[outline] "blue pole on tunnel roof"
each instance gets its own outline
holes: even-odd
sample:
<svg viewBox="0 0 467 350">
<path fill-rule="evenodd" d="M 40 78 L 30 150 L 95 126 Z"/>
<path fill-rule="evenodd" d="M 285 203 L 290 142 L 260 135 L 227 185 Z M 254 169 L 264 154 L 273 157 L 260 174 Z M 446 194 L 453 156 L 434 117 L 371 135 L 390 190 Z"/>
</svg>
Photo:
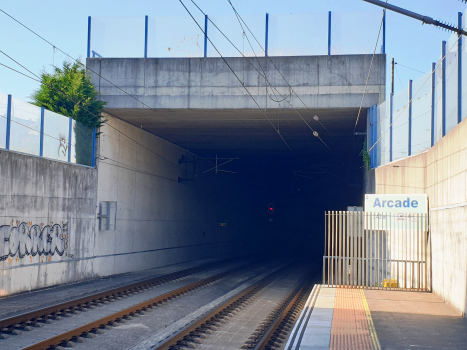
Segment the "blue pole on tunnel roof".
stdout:
<svg viewBox="0 0 467 350">
<path fill-rule="evenodd" d="M 385 54 L 385 48 L 386 30 L 386 11 L 384 8 L 383 13 L 383 30 L 382 47 L 382 53 Z"/>
<path fill-rule="evenodd" d="M 11 121 L 12 101 L 12 95 L 10 94 L 8 95 L 7 104 L 7 115 L 6 134 L 6 149 L 9 150 L 10 148 L 10 137 L 11 125 Z"/>
<path fill-rule="evenodd" d="M 208 20 L 208 15 L 205 15 L 205 28 L 204 45 L 204 57 L 207 57 L 207 40 Z"/>
<path fill-rule="evenodd" d="M 265 57 L 269 56 L 268 55 L 268 27 L 269 19 L 269 15 L 270 14 L 266 13 L 266 19 L 265 36 Z"/>
<path fill-rule="evenodd" d="M 42 157 L 43 157 L 43 153 L 44 135 L 44 126 L 45 108 L 43 107 L 41 107 L 41 115 L 40 134 L 40 145 L 39 156 Z"/>
<path fill-rule="evenodd" d="M 88 16 L 88 30 L 87 47 L 87 58 L 90 58 L 91 50 L 91 16 Z"/>
<path fill-rule="evenodd" d="M 71 155 L 72 137 L 72 129 L 73 125 L 72 120 L 73 120 L 70 116 L 69 118 L 69 123 L 68 144 L 68 162 L 71 162 Z"/>
<path fill-rule="evenodd" d="M 329 11 L 328 14 L 328 55 L 331 55 L 331 11 Z"/>
<path fill-rule="evenodd" d="M 144 58 L 147 58 L 148 39 L 148 17 L 146 14 L 145 19 L 145 35 L 144 52 Z"/>
</svg>

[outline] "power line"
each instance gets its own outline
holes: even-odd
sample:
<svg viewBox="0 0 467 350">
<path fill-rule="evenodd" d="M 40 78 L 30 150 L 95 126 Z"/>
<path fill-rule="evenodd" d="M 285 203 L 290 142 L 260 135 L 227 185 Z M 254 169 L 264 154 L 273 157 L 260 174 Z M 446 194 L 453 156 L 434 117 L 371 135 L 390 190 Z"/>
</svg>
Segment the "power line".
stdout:
<svg viewBox="0 0 467 350">
<path fill-rule="evenodd" d="M 397 69 L 395 66 L 395 70 L 398 77 L 399 83 L 400 81 L 401 88 L 403 88 L 403 85 Z"/>
<path fill-rule="evenodd" d="M 95 74 L 127 95 L 134 99 L 142 105 L 152 110 L 164 118 L 172 122 L 176 122 L 167 117 L 161 113 L 156 109 L 149 106 L 132 95 L 123 89 L 90 68 L 85 64 L 83 64 L 80 60 L 76 59 L 53 44 L 37 33 L 15 18 L 3 10 L 1 8 L 0 11 L 31 32 L 50 45 L 55 49 L 59 51 L 88 70 Z"/>
<path fill-rule="evenodd" d="M 376 51 L 379 40 L 379 38 L 384 21 L 385 14 L 385 10 L 383 10 L 383 14 L 376 42 L 369 70 L 362 98 L 359 110 L 354 128 L 354 132 L 355 134 L 356 129 L 360 116 L 367 88 L 369 80 Z"/>
<path fill-rule="evenodd" d="M 84 67 L 88 70 L 95 74 L 117 88 L 124 93 L 137 101 L 148 108 L 153 111 L 172 122 L 175 122 L 164 115 L 154 108 L 151 107 L 141 101 L 104 77 L 87 66 L 87 65 L 76 59 L 53 44 L 37 33 L 15 18 L 3 10 L 1 8 L 0 11 L 9 17 L 32 33 L 50 45 L 55 49 L 61 52 L 65 55 Z M 285 143 L 289 149 L 294 155 L 296 157 L 295 153 L 291 150 L 289 146 L 285 141 L 280 133 L 278 133 L 281 138 Z M 275 130 L 274 126 L 265 114 L 265 118 L 266 117 Z M 195 21 L 200 29 L 204 32 L 194 18 L 191 16 Z M 250 95 L 258 106 L 259 106 L 246 88 L 245 88 Z M 236 75 L 233 71 L 229 65 L 229 67 L 235 75 Z M 128 136 L 121 132 L 123 135 Z M 187 11 L 191 14 L 187 8 Z M 211 45 L 212 43 L 210 39 Z"/>
<path fill-rule="evenodd" d="M 247 39 L 254 54 L 263 73 L 254 66 L 250 61 L 223 32 L 208 16 L 208 19 L 214 26 L 227 40 L 239 53 L 265 81 L 270 87 L 283 97 L 283 100 L 279 101 L 275 92 L 274 94 L 277 100 L 275 102 L 279 103 L 280 107 L 283 108 L 280 103 L 285 100 L 294 110 L 303 121 L 310 129 L 313 133 L 314 136 L 318 138 L 333 155 L 337 157 L 337 156 L 325 142 L 321 138 L 319 135 L 306 121 L 286 97 L 279 92 L 276 87 L 273 86 L 268 79 L 266 74 L 250 42 L 241 23 L 240 25 Z M 230 1 L 229 1 L 239 21 L 241 20 L 245 26 L 261 48 L 264 52 L 264 49 L 258 41 L 238 12 L 235 9 Z M 285 82 L 288 86 L 290 91 L 294 92 L 299 99 L 304 104 L 306 108 L 308 108 L 303 102 L 290 85 L 277 67 L 271 59 L 267 57 L 271 62 L 275 68 L 279 73 Z M 204 11 L 192 0 L 191 1 L 198 9 L 202 13 L 206 15 Z M 190 15 L 191 14 L 183 3 L 182 4 Z M 216 47 L 216 50 L 222 58 L 223 58 L 219 51 L 218 51 Z M 198 23 L 200 30 L 204 32 Z M 279 131 L 274 127 L 277 133 Z M 208 40 L 212 43 L 208 36 Z M 273 102 L 273 99 L 269 96 Z M 322 127 L 327 131 L 326 128 Z"/>
<path fill-rule="evenodd" d="M 412 68 L 409 67 L 396 62 L 395 61 L 395 65 L 398 65 L 411 70 L 424 74 L 426 73 L 421 71 L 420 71 L 416 69 Z"/>
<path fill-rule="evenodd" d="M 254 98 L 241 80 L 237 75 L 232 68 L 221 54 L 217 48 L 213 43 L 191 13 L 185 5 L 182 0 L 179 0 L 182 5 L 205 36 L 220 56 L 224 62 L 240 83 L 257 106 L 259 110 L 261 110 L 263 114 L 276 132 L 282 140 L 293 155 L 298 159 L 298 158 L 286 141 L 271 121 L 267 116 L 266 114 Z"/>
<path fill-rule="evenodd" d="M 247 35 L 247 39 L 258 63 L 258 64 L 263 72 L 265 81 L 270 85 L 272 89 L 282 96 L 286 102 L 290 105 L 300 118 L 308 127 L 312 131 L 313 135 L 319 139 L 333 155 L 337 157 L 337 156 L 325 142 L 321 138 L 318 132 L 313 129 L 309 124 L 301 115 L 293 105 L 291 102 L 291 95 L 289 101 L 270 83 L 264 70 L 262 65 L 257 56 L 250 41 Z M 265 52 L 264 48 L 261 45 L 241 16 L 236 10 L 231 1 L 228 0 L 238 20 L 244 33 L 243 25 L 239 22 L 241 20 L 262 50 Z M 294 90 L 268 55 L 267 58 L 273 65 L 289 88 L 289 91 L 292 91 L 304 105 L 308 110 L 308 106 L 303 102 L 298 94 L 296 94 Z M 325 130 L 328 131 L 321 123 L 318 118 L 317 122 L 322 125 Z M 252 65 L 258 72 L 261 76 L 261 73 Z M 246 58 L 242 53 L 242 55 L 246 60 Z M 231 44 L 235 47 L 235 46 L 232 42 Z M 190 0 L 193 2 L 194 4 L 194 0 Z M 277 99 L 277 95 L 275 94 L 275 95 Z M 280 104 L 278 105 L 282 108 Z M 216 28 L 220 31 L 217 27 Z"/>
<path fill-rule="evenodd" d="M 309 108 L 304 102 L 301 98 L 294 90 L 287 80 L 283 75 L 274 62 L 270 57 L 271 56 L 266 56 L 267 60 L 272 64 L 289 88 L 289 91 L 292 91 L 299 100 L 305 107 L 305 108 L 309 109 Z M 236 10 L 233 6 L 233 4 L 228 0 L 233 9 L 234 13 L 240 18 L 243 23 L 255 40 L 264 53 L 265 53 L 265 50 L 254 34 L 250 29 L 239 13 Z M 322 123 L 318 121 L 318 122 L 327 132 L 327 130 Z M 271 85 L 271 86 L 274 90 L 276 88 Z M 231 43 L 234 47 L 235 47 L 235 45 Z M 280 94 L 280 92 L 276 90 L 279 94 Z M 215 27 L 219 30 L 217 26 Z M 210 22 L 214 24 L 212 21 Z M 196 4 L 195 5 L 199 8 Z M 281 96 L 283 96 L 282 93 Z"/>
</svg>

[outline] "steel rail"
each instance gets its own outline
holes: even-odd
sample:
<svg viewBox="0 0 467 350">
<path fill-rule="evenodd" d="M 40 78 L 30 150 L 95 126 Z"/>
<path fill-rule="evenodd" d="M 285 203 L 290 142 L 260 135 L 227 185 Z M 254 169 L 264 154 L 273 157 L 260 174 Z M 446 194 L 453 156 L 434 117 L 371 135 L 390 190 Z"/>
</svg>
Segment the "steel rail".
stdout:
<svg viewBox="0 0 467 350">
<path fill-rule="evenodd" d="M 249 341 L 242 346 L 242 349 L 269 350 L 280 346 L 286 336 L 291 330 L 296 319 L 303 308 L 310 291 L 310 279 L 308 279 L 293 292 L 293 296 L 285 306 L 278 316 L 276 316 L 274 320 L 268 320 L 265 322 L 265 326 L 270 325 L 266 331 L 263 325 L 251 336 Z"/>
<path fill-rule="evenodd" d="M 160 345 L 155 345 L 151 350 L 169 350 L 182 349 L 188 347 L 193 347 L 194 343 L 202 342 L 198 338 L 206 338 L 205 334 L 209 334 L 217 330 L 221 323 L 225 323 L 224 318 L 231 316 L 237 313 L 236 309 L 244 306 L 243 304 L 247 303 L 249 299 L 271 282 L 285 272 L 294 263 L 290 263 L 266 276 L 245 290 L 239 293 L 205 315 L 201 318 L 193 322 Z"/>
<path fill-rule="evenodd" d="M 87 307 L 119 298 L 126 297 L 134 293 L 181 278 L 197 273 L 208 271 L 219 267 L 219 262 L 215 262 L 204 265 L 197 266 L 144 280 L 128 285 L 108 290 L 87 296 L 72 300 L 11 317 L 0 320 L 0 334 L 8 334 L 14 332 L 13 334 L 18 334 L 20 329 L 32 326 L 36 326 L 38 322 L 45 322 L 50 318 L 52 319 L 67 313 L 72 313 L 77 310 L 81 310 Z M 231 260 L 231 259 L 221 262 L 223 264 Z"/>
<path fill-rule="evenodd" d="M 240 271 L 240 270 L 248 268 L 247 264 L 231 269 L 199 281 L 193 283 L 140 303 L 115 313 L 71 330 L 24 348 L 24 350 L 45 350 L 56 347 L 71 341 L 76 341 L 77 338 L 86 336 L 90 333 L 99 333 L 99 329 L 103 329 L 107 326 L 115 326 L 115 323 L 135 314 L 140 314 L 147 310 L 161 305 L 179 297 L 183 294 L 194 291 L 196 289 L 202 287 Z"/>
</svg>

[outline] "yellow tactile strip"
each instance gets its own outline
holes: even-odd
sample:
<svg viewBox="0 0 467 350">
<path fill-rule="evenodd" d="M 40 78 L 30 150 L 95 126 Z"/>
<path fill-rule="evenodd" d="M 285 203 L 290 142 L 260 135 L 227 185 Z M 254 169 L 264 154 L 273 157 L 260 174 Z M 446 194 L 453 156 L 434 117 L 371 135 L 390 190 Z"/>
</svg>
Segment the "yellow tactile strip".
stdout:
<svg viewBox="0 0 467 350">
<path fill-rule="evenodd" d="M 331 333 L 330 349 L 335 350 L 379 350 L 381 349 L 375 329 L 371 318 L 371 314 L 362 288 L 352 288 L 338 287 L 336 293 Z"/>
</svg>

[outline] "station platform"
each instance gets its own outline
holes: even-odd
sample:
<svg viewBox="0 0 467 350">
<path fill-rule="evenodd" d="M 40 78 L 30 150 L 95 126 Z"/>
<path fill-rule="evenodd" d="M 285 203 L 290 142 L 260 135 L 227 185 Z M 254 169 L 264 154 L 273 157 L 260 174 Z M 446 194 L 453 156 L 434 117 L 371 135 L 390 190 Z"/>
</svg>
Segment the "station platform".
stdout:
<svg viewBox="0 0 467 350">
<path fill-rule="evenodd" d="M 419 350 L 432 349 L 448 350 L 459 349 L 467 349 L 467 320 L 454 309 L 448 305 L 437 295 L 425 292 L 378 290 L 344 287 L 329 287 L 316 284 L 284 348 L 286 350 L 319 350 L 330 349 L 337 350 L 356 349 L 375 350 L 383 349 L 392 350 L 415 349 Z"/>
</svg>

